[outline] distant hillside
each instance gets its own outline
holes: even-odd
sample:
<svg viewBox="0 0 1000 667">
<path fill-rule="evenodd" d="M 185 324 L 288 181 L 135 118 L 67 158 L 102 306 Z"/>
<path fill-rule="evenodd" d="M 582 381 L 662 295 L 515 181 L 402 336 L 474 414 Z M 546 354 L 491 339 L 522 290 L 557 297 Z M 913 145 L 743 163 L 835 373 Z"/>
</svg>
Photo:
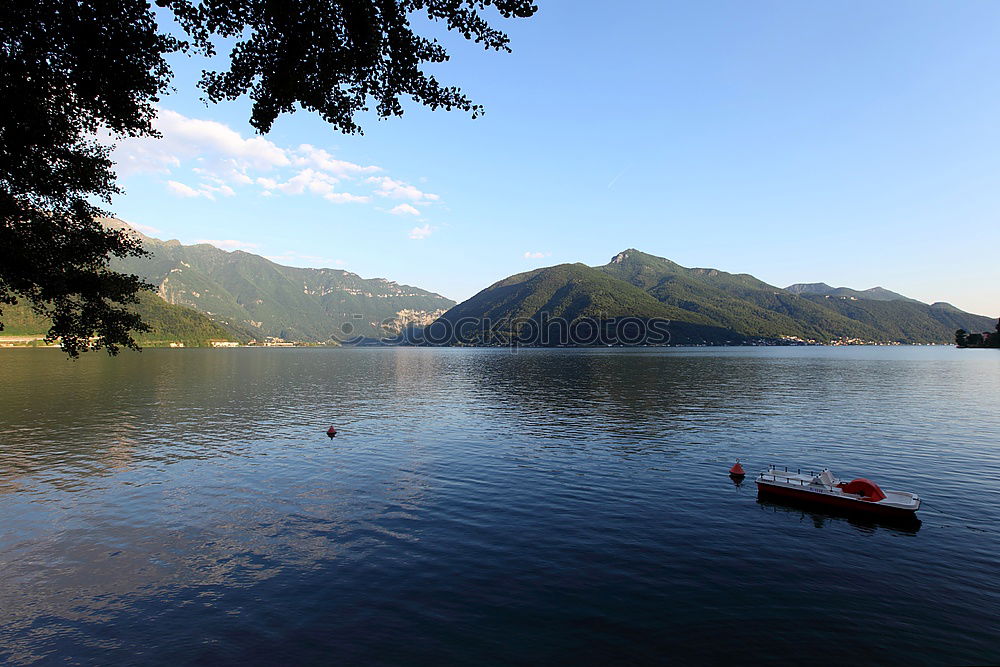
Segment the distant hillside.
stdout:
<svg viewBox="0 0 1000 667">
<path fill-rule="evenodd" d="M 927 305 L 913 300 L 874 300 L 855 298 L 813 295 L 806 297 L 820 305 L 852 319 L 869 325 L 879 331 L 883 339 L 904 342 L 948 342 L 954 338 L 955 331 L 959 328 L 978 332 L 991 330 L 995 323 L 995 319 L 966 313 L 948 304 Z"/>
<path fill-rule="evenodd" d="M 801 284 L 794 286 L 797 293 L 770 285 L 747 274 L 731 274 L 715 269 L 685 268 L 668 260 L 629 249 L 619 254 L 602 269 L 642 287 L 660 300 L 712 318 L 718 324 L 748 334 L 763 336 L 793 336 L 825 342 L 843 338 L 908 343 L 950 342 L 957 327 L 976 330 L 992 322 L 991 318 L 966 313 L 948 304 L 928 305 L 880 287 L 859 291 L 846 288 L 833 288 L 823 283 Z"/>
<path fill-rule="evenodd" d="M 575 337 L 572 341 L 556 327 L 547 324 L 557 319 L 571 326 L 586 320 L 600 323 L 601 337 L 590 342 L 618 343 L 623 336 L 632 336 L 636 331 L 625 332 L 624 317 L 640 321 L 642 342 L 655 342 L 647 329 L 655 321 L 661 322 L 672 343 L 743 342 L 747 338 L 725 328 L 712 326 L 708 319 L 658 301 L 643 290 L 583 264 L 564 264 L 515 275 L 496 283 L 445 313 L 428 333 L 434 336 L 436 331 L 454 331 L 459 342 L 484 343 L 484 330 L 476 323 L 484 323 L 493 334 L 500 334 L 499 344 L 524 331 L 520 342 L 548 344 L 588 341 L 593 330 Z"/>
<path fill-rule="evenodd" d="M 816 295 L 884 301 L 892 301 L 896 300 L 923 303 L 878 286 L 865 290 L 856 290 L 844 287 L 833 287 L 825 283 L 798 283 L 784 288 L 788 292 L 805 296 Z"/>
<path fill-rule="evenodd" d="M 205 315 L 186 307 L 168 304 L 154 294 L 142 291 L 139 296 L 139 303 L 135 308 L 151 328 L 149 332 L 136 334 L 136 341 L 142 346 L 164 345 L 173 342 L 182 343 L 190 347 L 207 345 L 212 341 L 245 341 L 245 338 L 208 319 Z M 3 336 L 44 336 L 52 324 L 49 320 L 34 313 L 28 305 L 22 302 L 12 306 L 2 305 Z"/>
<path fill-rule="evenodd" d="M 536 320 L 562 318 L 571 323 L 584 317 L 670 319 L 673 343 L 793 338 L 826 342 L 846 339 L 866 341 L 913 343 L 950 342 L 959 327 L 972 331 L 988 330 L 992 319 L 963 312 L 947 304 L 928 305 L 878 287 L 860 292 L 821 284 L 797 285 L 795 292 L 772 286 L 748 274 L 733 274 L 710 268 L 687 268 L 666 259 L 631 249 L 620 252 L 606 266 L 588 267 L 582 264 L 565 264 L 524 273 L 502 280 L 448 311 L 439 322 L 453 327 L 461 320 L 504 321 L 518 319 Z"/>
<path fill-rule="evenodd" d="M 687 315 L 678 315 L 678 319 L 687 320 L 693 315 L 708 319 L 709 323 L 753 336 L 768 337 L 793 336 L 824 341 L 841 336 L 868 338 L 877 336 L 877 331 L 816 305 L 812 302 L 765 283 L 747 274 L 732 274 L 713 269 L 683 267 L 669 260 L 632 249 L 618 254 L 600 270 L 639 287 L 660 301 L 686 311 Z"/>
<path fill-rule="evenodd" d="M 129 259 L 118 263 L 117 269 L 136 274 L 157 287 L 158 293 L 165 301 L 194 308 L 211 319 L 249 338 L 277 337 L 290 340 L 319 342 L 358 335 L 379 337 L 386 333 L 381 323 L 390 322 L 387 328 L 397 330 L 408 321 L 429 321 L 455 304 L 439 294 L 379 278 L 366 279 L 342 269 L 314 269 L 283 266 L 257 255 L 241 251 L 227 252 L 208 244 L 185 246 L 176 241 L 163 241 L 135 232 L 153 257 Z M 111 219 L 104 223 L 115 227 L 128 227 L 122 221 Z"/>
</svg>

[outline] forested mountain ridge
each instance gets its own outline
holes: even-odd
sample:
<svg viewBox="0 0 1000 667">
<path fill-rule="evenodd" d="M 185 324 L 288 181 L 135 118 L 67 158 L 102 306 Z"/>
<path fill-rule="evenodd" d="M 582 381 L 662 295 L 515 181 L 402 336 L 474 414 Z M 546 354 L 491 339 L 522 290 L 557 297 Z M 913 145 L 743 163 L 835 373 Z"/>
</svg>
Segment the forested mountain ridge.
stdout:
<svg viewBox="0 0 1000 667">
<path fill-rule="evenodd" d="M 798 294 L 766 283 L 748 274 L 732 274 L 715 269 L 686 268 L 663 258 L 630 249 L 620 253 L 601 269 L 643 288 L 662 301 L 676 304 L 686 310 L 710 317 L 717 323 L 743 333 L 762 336 L 792 336 L 824 342 L 845 338 L 887 342 L 914 343 L 947 342 L 952 340 L 955 329 L 983 330 L 992 326 L 992 318 L 966 313 L 948 304 L 940 303 L 928 305 L 880 287 L 862 291 L 830 287 L 822 283 L 797 286 Z"/>
<path fill-rule="evenodd" d="M 586 317 L 622 318 L 627 317 L 670 319 L 673 328 L 685 330 L 685 336 L 673 336 L 671 343 L 732 341 L 754 339 L 796 339 L 826 343 L 843 340 L 910 343 L 943 343 L 952 340 L 956 329 L 980 330 L 992 324 L 992 319 L 967 313 L 944 303 L 928 305 L 881 288 L 862 291 L 830 287 L 824 284 L 797 285 L 793 291 L 770 285 L 748 274 L 734 274 L 711 268 L 686 268 L 670 260 L 630 248 L 615 255 L 608 264 L 592 268 L 582 264 L 565 264 L 518 274 L 497 282 L 449 311 L 439 320 L 445 324 L 482 318 L 492 322 L 514 318 L 562 318 L 570 322 Z"/>
<path fill-rule="evenodd" d="M 748 274 L 732 274 L 715 269 L 683 267 L 669 260 L 635 250 L 630 249 L 617 254 L 608 264 L 597 268 L 640 287 L 662 302 L 672 304 L 685 311 L 707 317 L 712 324 L 732 329 L 748 335 L 770 338 L 790 336 L 806 339 L 825 340 L 831 337 L 830 332 L 835 331 L 837 336 L 868 338 L 876 336 L 878 332 L 820 307 L 811 302 L 767 284 Z"/>
<path fill-rule="evenodd" d="M 579 263 L 553 266 L 513 275 L 492 285 L 447 312 L 433 325 L 441 331 L 439 342 L 450 341 L 485 343 L 482 326 L 494 332 L 493 343 L 503 343 L 516 333 L 517 327 L 532 321 L 539 336 L 535 339 L 521 341 L 536 344 L 541 340 L 546 344 L 572 344 L 566 328 L 544 335 L 549 323 L 558 321 L 566 325 L 576 325 L 585 321 L 610 323 L 601 334 L 604 342 L 620 342 L 621 336 L 636 333 L 643 342 L 650 338 L 647 328 L 650 322 L 670 323 L 669 343 L 746 343 L 747 337 L 715 324 L 709 319 L 659 301 L 643 290 L 592 267 Z M 642 331 L 628 332 L 615 330 L 614 323 L 626 319 L 633 320 Z"/>
<path fill-rule="evenodd" d="M 918 301 L 878 286 L 864 290 L 857 290 L 845 287 L 833 287 L 825 283 L 799 283 L 788 286 L 785 290 L 794 294 L 806 296 L 817 295 L 842 297 L 884 301 L 891 301 L 898 300 L 922 303 Z"/>
<path fill-rule="evenodd" d="M 366 279 L 346 270 L 329 268 L 316 269 L 284 266 L 260 256 L 239 250 L 228 252 L 209 244 L 183 245 L 176 241 L 164 241 L 139 233 L 120 220 L 106 219 L 104 224 L 121 228 L 126 227 L 139 236 L 151 256 L 116 262 L 115 269 L 135 274 L 156 286 L 158 293 L 166 302 L 188 306 L 248 338 L 276 337 L 291 340 L 319 342 L 356 336 L 381 336 L 398 329 L 408 322 L 427 323 L 453 305 L 453 301 L 435 293 L 380 278 Z"/>
</svg>

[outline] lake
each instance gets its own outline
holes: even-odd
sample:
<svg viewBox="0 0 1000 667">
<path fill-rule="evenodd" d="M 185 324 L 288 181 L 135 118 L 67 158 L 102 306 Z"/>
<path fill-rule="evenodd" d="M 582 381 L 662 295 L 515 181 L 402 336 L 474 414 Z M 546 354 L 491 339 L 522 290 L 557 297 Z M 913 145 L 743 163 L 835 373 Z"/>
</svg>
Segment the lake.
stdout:
<svg viewBox="0 0 1000 667">
<path fill-rule="evenodd" d="M 0 357 L 0 658 L 7 663 L 210 664 L 278 663 L 415 664 L 657 663 L 663 661 L 956 664 L 1000 663 L 1000 351 L 937 347 L 543 349 L 312 349 L 150 350 L 113 359 L 94 353 L 72 363 L 56 350 L 3 350 Z M 924 500 L 919 525 L 892 525 L 757 501 L 752 474 L 770 464 L 829 469 L 842 478 L 871 477 L 884 487 L 917 492 Z M 751 473 L 740 487 L 725 474 L 737 457 Z M 324 433 L 331 423 L 340 431 L 332 441 Z"/>
</svg>

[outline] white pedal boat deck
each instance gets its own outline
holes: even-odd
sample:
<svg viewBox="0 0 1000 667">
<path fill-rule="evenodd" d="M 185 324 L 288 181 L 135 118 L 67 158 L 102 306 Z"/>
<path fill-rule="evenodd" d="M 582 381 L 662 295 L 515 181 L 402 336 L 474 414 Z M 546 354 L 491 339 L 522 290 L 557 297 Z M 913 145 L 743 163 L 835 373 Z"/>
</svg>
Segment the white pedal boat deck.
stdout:
<svg viewBox="0 0 1000 667">
<path fill-rule="evenodd" d="M 913 517 L 920 506 L 921 501 L 918 495 L 908 492 L 881 489 L 877 484 L 863 477 L 846 482 L 839 480 L 827 469 L 818 473 L 770 466 L 768 471 L 759 473 L 756 482 L 759 495 L 768 495 L 837 507 L 843 509 L 886 516 Z"/>
</svg>

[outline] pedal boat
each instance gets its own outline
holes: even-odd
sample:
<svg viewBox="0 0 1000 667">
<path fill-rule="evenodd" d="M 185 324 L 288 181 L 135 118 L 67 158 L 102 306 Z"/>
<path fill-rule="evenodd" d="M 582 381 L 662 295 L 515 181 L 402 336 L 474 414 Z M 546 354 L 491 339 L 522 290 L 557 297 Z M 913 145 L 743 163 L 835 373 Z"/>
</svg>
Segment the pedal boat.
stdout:
<svg viewBox="0 0 1000 667">
<path fill-rule="evenodd" d="M 909 492 L 882 490 L 876 483 L 862 477 L 847 482 L 839 481 L 828 469 L 817 473 L 810 471 L 796 471 L 770 466 L 768 471 L 759 473 L 756 482 L 759 496 L 770 496 L 820 505 L 832 506 L 844 510 L 897 518 L 914 517 L 921 504 L 919 496 Z"/>
</svg>

